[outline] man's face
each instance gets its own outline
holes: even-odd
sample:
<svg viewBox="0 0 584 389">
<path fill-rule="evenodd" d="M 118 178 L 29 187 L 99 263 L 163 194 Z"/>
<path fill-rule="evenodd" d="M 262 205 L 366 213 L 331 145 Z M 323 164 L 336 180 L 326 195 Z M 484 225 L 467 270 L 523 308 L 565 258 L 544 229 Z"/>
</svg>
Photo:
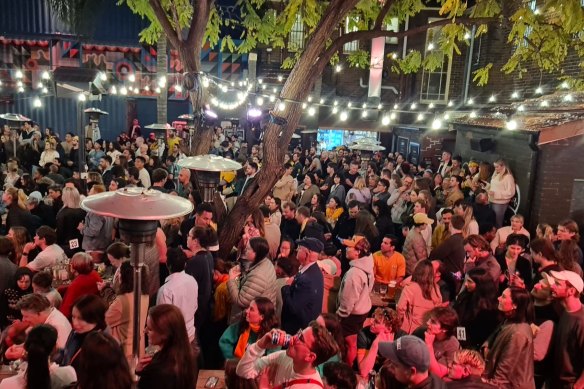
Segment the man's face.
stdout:
<svg viewBox="0 0 584 389">
<path fill-rule="evenodd" d="M 471 245 L 469 244 L 465 244 L 464 246 L 465 252 L 467 257 L 471 259 L 476 258 L 477 254 L 477 250 Z"/>
<path fill-rule="evenodd" d="M 189 179 L 190 179 L 188 174 L 186 173 L 188 172 L 183 169 L 181 169 L 179 173 L 178 179 L 180 183 L 184 184 L 188 183 Z"/>
<path fill-rule="evenodd" d="M 442 218 L 442 223 L 447 227 L 449 227 L 450 223 L 452 219 L 452 214 L 450 213 L 443 213 Z"/>
<path fill-rule="evenodd" d="M 402 180 L 403 185 L 407 188 L 411 188 L 413 184 L 413 178 L 411 177 L 407 177 Z"/>
<path fill-rule="evenodd" d="M 563 299 L 570 296 L 569 295 L 570 285 L 566 282 L 568 281 L 555 279 L 554 278 L 555 282 L 550 287 L 552 297 L 558 299 Z"/>
<path fill-rule="evenodd" d="M 356 218 L 357 215 L 359 211 L 359 207 L 357 206 L 354 207 L 349 209 L 349 217 L 352 218 Z"/>
<path fill-rule="evenodd" d="M 69 134 L 66 134 L 65 137 L 65 141 L 69 143 L 71 142 L 72 138 L 73 137 Z"/>
<path fill-rule="evenodd" d="M 21 309 L 22 318 L 22 322 L 30 324 L 31 327 L 42 324 L 44 324 L 45 320 L 43 316 L 39 313 L 29 310 L 27 310 Z"/>
<path fill-rule="evenodd" d="M 291 209 L 288 207 L 284 207 L 283 210 L 283 216 L 287 219 L 293 219 L 295 216 L 295 212 Z"/>
<path fill-rule="evenodd" d="M 99 166 L 102 170 L 107 168 L 108 166 L 107 161 L 103 158 L 101 158 L 99 162 Z"/>
<path fill-rule="evenodd" d="M 404 384 L 408 384 L 410 382 L 411 372 L 409 368 L 397 362 L 389 361 L 388 359 L 387 365 L 397 381 Z"/>
<path fill-rule="evenodd" d="M 350 170 L 348 171 L 352 174 L 356 174 L 358 171 L 359 166 L 360 165 L 351 163 L 349 167 Z"/>
<path fill-rule="evenodd" d="M 138 157 L 135 161 L 135 167 L 139 169 L 142 169 L 144 166 L 144 162 L 139 158 Z"/>
<path fill-rule="evenodd" d="M 204 211 L 199 215 L 199 214 L 196 215 L 195 222 L 195 226 L 203 227 L 207 227 L 211 225 L 213 213 L 212 212 Z"/>
<path fill-rule="evenodd" d="M 303 223 L 304 219 L 304 217 L 300 214 L 297 212 L 295 214 L 295 218 L 298 223 L 301 224 Z"/>
<path fill-rule="evenodd" d="M 450 180 L 450 188 L 457 188 L 458 186 L 458 182 L 456 178 L 455 177 L 451 177 Z"/>
<path fill-rule="evenodd" d="M 392 244 L 391 239 L 387 238 L 383 238 L 382 242 L 381 243 L 381 251 L 384 252 L 391 252 L 394 248 L 394 246 Z"/>
<path fill-rule="evenodd" d="M 275 212 L 277 209 L 277 204 L 274 198 L 271 198 L 269 203 L 268 206 L 270 210 L 270 211 Z"/>
<path fill-rule="evenodd" d="M 255 169 L 249 165 L 246 165 L 245 173 L 247 176 L 251 176 L 255 173 Z"/>
<path fill-rule="evenodd" d="M 302 363 L 311 362 L 315 357 L 314 353 L 311 350 L 315 340 L 311 326 L 301 331 L 295 336 L 291 346 L 286 350 L 286 355 L 292 359 L 296 363 Z"/>
<path fill-rule="evenodd" d="M 56 191 L 51 189 L 49 189 L 48 193 L 50 197 L 54 200 L 56 200 L 61 196 L 61 192 L 60 191 Z"/>
<path fill-rule="evenodd" d="M 512 230 L 517 231 L 521 230 L 521 229 L 523 226 L 523 222 L 521 219 L 517 218 L 512 218 L 511 220 L 511 224 Z"/>
<path fill-rule="evenodd" d="M 446 152 L 443 152 L 442 155 L 442 161 L 448 162 L 450 159 L 450 154 Z"/>
</svg>

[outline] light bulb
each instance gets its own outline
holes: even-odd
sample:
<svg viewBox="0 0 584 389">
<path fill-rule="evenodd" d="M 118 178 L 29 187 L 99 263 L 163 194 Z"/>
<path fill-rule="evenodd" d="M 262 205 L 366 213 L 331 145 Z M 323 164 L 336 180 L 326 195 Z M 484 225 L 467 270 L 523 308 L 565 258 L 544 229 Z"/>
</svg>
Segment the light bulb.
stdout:
<svg viewBox="0 0 584 389">
<path fill-rule="evenodd" d="M 125 95 L 127 95 L 128 91 L 126 87 L 124 86 L 123 85 L 120 89 L 120 94 Z"/>
<path fill-rule="evenodd" d="M 336 65 L 335 68 L 335 72 L 339 73 L 342 69 L 342 66 L 340 65 Z"/>
<path fill-rule="evenodd" d="M 335 105 L 332 110 L 332 113 L 335 114 L 338 112 L 338 109 Z"/>
<path fill-rule="evenodd" d="M 276 101 L 275 100 L 275 96 L 274 95 L 270 95 L 269 97 L 269 101 L 272 102 Z"/>
<path fill-rule="evenodd" d="M 389 125 L 391 120 L 390 117 L 386 116 L 385 115 L 382 119 L 382 125 L 386 126 Z"/>
<path fill-rule="evenodd" d="M 433 109 L 435 107 L 434 103 L 430 103 L 428 107 L 429 109 Z"/>
<path fill-rule="evenodd" d="M 491 95 L 489 98 L 489 102 L 492 102 L 490 103 L 496 102 L 496 98 L 495 95 Z"/>
<path fill-rule="evenodd" d="M 442 126 L 442 121 L 439 119 L 434 119 L 431 126 L 433 130 L 437 130 L 441 128 Z"/>
<path fill-rule="evenodd" d="M 449 101 L 447 105 L 448 107 L 452 107 L 454 104 L 454 102 L 453 101 Z"/>
<path fill-rule="evenodd" d="M 525 110 L 525 106 L 524 105 L 520 105 L 517 109 L 519 112 L 523 112 Z"/>
<path fill-rule="evenodd" d="M 342 111 L 344 112 L 341 112 L 340 116 L 340 120 L 342 121 L 346 121 L 348 117 L 348 115 L 346 111 Z"/>
<path fill-rule="evenodd" d="M 512 119 L 506 122 L 506 127 L 508 130 L 512 130 L 512 131 L 517 129 L 518 128 L 518 124 L 516 120 Z"/>
<path fill-rule="evenodd" d="M 307 103 L 303 102 L 305 103 L 302 103 L 302 109 L 306 109 L 307 107 Z"/>
<path fill-rule="evenodd" d="M 464 39 L 467 40 L 469 40 L 471 37 L 470 33 L 468 32 L 467 31 L 464 35 Z"/>
<path fill-rule="evenodd" d="M 24 77 L 22 76 L 24 76 L 22 71 L 21 70 L 17 70 L 15 74 L 15 78 L 20 79 Z"/>
<path fill-rule="evenodd" d="M 397 118 L 397 114 L 394 112 L 393 111 L 390 115 L 390 118 L 392 121 L 396 119 Z"/>
<path fill-rule="evenodd" d="M 361 113 L 362 118 L 366 118 L 368 115 L 367 111 L 362 111 L 362 115 Z"/>
<path fill-rule="evenodd" d="M 116 86 L 112 86 L 110 92 L 110 93 L 114 95 L 117 94 L 117 90 Z"/>
<path fill-rule="evenodd" d="M 136 78 L 134 74 L 130 74 L 128 77 L 129 82 L 133 82 L 131 83 L 135 82 Z"/>
<path fill-rule="evenodd" d="M 256 103 L 258 106 L 262 106 L 264 103 L 264 99 L 261 97 L 257 97 L 256 102 Z"/>
<path fill-rule="evenodd" d="M 383 106 L 380 102 L 380 104 L 378 104 L 377 109 L 380 110 L 384 107 Z"/>
<path fill-rule="evenodd" d="M 435 47 L 433 43 L 430 43 L 427 48 L 428 51 L 432 51 Z"/>
<path fill-rule="evenodd" d="M 42 75 L 41 76 L 42 79 L 46 80 L 50 79 L 50 73 L 47 71 L 43 71 Z"/>
<path fill-rule="evenodd" d="M 161 88 L 160 87 L 156 87 L 155 92 L 155 93 L 160 94 L 161 92 Z"/>
<path fill-rule="evenodd" d="M 419 115 L 418 113 L 417 120 L 418 121 L 423 121 L 424 119 L 424 115 L 420 113 Z"/>
<path fill-rule="evenodd" d="M 281 111 L 285 110 L 286 105 L 285 104 L 284 102 L 280 102 L 278 106 L 278 109 Z"/>
<path fill-rule="evenodd" d="M 514 99 L 518 99 L 519 97 L 519 93 L 516 91 L 512 93 L 511 98 Z"/>
<path fill-rule="evenodd" d="M 474 111 L 473 110 L 470 114 L 470 118 L 476 118 L 477 116 L 476 112 Z"/>
<path fill-rule="evenodd" d="M 450 114 L 446 113 L 443 115 L 443 119 L 446 121 L 450 119 Z"/>
<path fill-rule="evenodd" d="M 567 102 L 572 102 L 573 100 L 573 96 L 570 94 L 568 94 L 564 96 L 563 100 Z"/>
<path fill-rule="evenodd" d="M 411 110 L 415 110 L 417 108 L 417 104 L 416 103 L 412 103 L 410 107 Z"/>
<path fill-rule="evenodd" d="M 37 84 L 37 88 L 39 89 L 43 88 L 43 84 L 44 83 L 40 82 Z"/>
<path fill-rule="evenodd" d="M 469 98 L 467 101 L 467 105 L 472 105 L 474 104 L 474 100 L 473 98 Z"/>
<path fill-rule="evenodd" d="M 367 107 L 367 103 L 363 103 L 362 106 L 363 109 L 366 109 Z"/>
<path fill-rule="evenodd" d="M 308 110 L 308 114 L 311 116 L 313 116 L 314 115 L 316 111 L 314 107 L 311 106 Z"/>
<path fill-rule="evenodd" d="M 48 92 L 48 88 L 47 87 L 43 87 L 42 89 L 42 93 L 45 94 L 49 93 Z"/>
<path fill-rule="evenodd" d="M 398 104 L 394 104 L 393 109 L 397 110 L 399 107 L 399 105 Z"/>
<path fill-rule="evenodd" d="M 144 90 L 148 92 L 149 90 L 150 92 L 150 88 L 149 85 L 146 85 L 144 88 Z"/>
<path fill-rule="evenodd" d="M 42 103 L 40 99 L 40 97 L 39 99 L 38 97 L 33 100 L 33 105 L 35 108 L 39 108 L 42 107 Z"/>
<path fill-rule="evenodd" d="M 543 89 L 540 85 L 540 87 L 536 88 L 535 93 L 538 94 L 543 94 Z"/>
<path fill-rule="evenodd" d="M 178 84 L 177 83 L 174 87 L 175 91 L 180 93 L 181 91 L 182 93 L 182 86 Z"/>
<path fill-rule="evenodd" d="M 78 96 L 78 100 L 82 102 L 86 101 L 86 97 L 84 93 L 80 93 Z"/>
<path fill-rule="evenodd" d="M 325 103 L 325 99 L 323 98 L 321 98 L 319 102 L 321 105 Z"/>
<path fill-rule="evenodd" d="M 278 75 L 277 79 L 278 79 L 279 82 L 282 82 L 283 80 L 283 76 L 282 75 Z"/>
<path fill-rule="evenodd" d="M 100 78 L 102 81 L 106 81 L 107 79 L 107 74 L 104 72 L 100 72 Z"/>
</svg>

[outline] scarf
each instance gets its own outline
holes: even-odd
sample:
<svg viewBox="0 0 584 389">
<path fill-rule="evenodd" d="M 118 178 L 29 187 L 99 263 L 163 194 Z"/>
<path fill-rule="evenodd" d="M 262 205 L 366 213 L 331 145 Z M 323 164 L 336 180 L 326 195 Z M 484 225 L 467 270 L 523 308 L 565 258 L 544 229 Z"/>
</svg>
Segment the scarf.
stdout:
<svg viewBox="0 0 584 389">
<path fill-rule="evenodd" d="M 241 359 L 243 356 L 247 347 L 250 334 L 250 330 L 257 334 L 260 329 L 260 325 L 254 325 L 250 323 L 248 327 L 240 336 L 237 344 L 234 350 L 234 356 Z"/>
</svg>

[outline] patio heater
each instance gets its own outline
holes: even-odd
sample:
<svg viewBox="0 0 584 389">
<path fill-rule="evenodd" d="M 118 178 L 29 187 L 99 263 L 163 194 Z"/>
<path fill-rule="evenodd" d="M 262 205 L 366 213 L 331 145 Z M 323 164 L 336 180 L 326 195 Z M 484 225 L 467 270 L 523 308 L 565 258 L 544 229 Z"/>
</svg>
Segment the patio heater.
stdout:
<svg viewBox="0 0 584 389">
<path fill-rule="evenodd" d="M 104 115 L 109 115 L 109 113 L 98 108 L 94 107 L 91 107 L 83 110 L 83 112 L 89 116 L 89 124 L 86 128 L 80 127 L 79 138 L 79 162 L 78 164 L 80 173 L 87 171 L 86 166 L 85 144 L 88 134 L 91 135 L 91 140 L 94 142 L 100 138 L 101 136 L 98 123 L 101 116 Z M 108 152 L 105 149 L 104 152 Z"/>
<path fill-rule="evenodd" d="M 134 269 L 133 279 L 134 302 L 133 353 L 134 361 L 137 362 L 139 356 L 140 336 L 143 332 L 140 326 L 141 292 L 141 277 L 145 254 L 145 244 L 154 242 L 159 220 L 183 216 L 193 211 L 193 206 L 191 202 L 178 196 L 168 195 L 156 190 L 150 190 L 134 187 L 120 189 L 114 192 L 106 192 L 90 196 L 84 199 L 81 204 L 81 209 L 100 215 L 119 219 L 119 227 L 121 239 L 131 244 L 131 263 Z"/>
<path fill-rule="evenodd" d="M 168 124 L 155 123 L 145 126 L 144 128 L 149 130 L 155 134 L 156 139 L 158 146 L 158 157 L 162 157 L 164 150 L 165 141 L 167 136 L 167 130 L 175 128 Z"/>
<path fill-rule="evenodd" d="M 373 153 L 385 150 L 385 147 L 380 145 L 380 142 L 374 139 L 370 138 L 361 138 L 355 141 L 356 142 L 347 147 L 352 150 L 359 150 L 361 153 L 361 157 L 362 161 L 367 162 L 371 160 Z"/>
<path fill-rule="evenodd" d="M 1 118 L 7 121 L 7 123 L 11 130 L 11 134 L 13 137 L 13 157 L 16 158 L 16 141 L 17 129 L 20 128 L 21 123 L 26 122 L 31 122 L 31 119 L 20 114 L 12 113 L 6 113 L 0 115 L 0 119 Z"/>
<path fill-rule="evenodd" d="M 187 122 L 186 130 L 188 130 L 188 134 L 189 153 L 191 149 L 192 151 L 192 141 L 194 136 L 195 126 L 195 116 L 192 114 L 185 114 L 178 116 L 178 118 Z"/>
<path fill-rule="evenodd" d="M 220 173 L 227 171 L 235 171 L 242 168 L 241 164 L 230 159 L 215 155 L 208 154 L 198 156 L 183 158 L 177 162 L 179 167 L 189 169 L 195 173 L 196 181 L 197 185 L 202 192 L 203 202 L 212 203 L 217 188 L 220 184 Z"/>
</svg>

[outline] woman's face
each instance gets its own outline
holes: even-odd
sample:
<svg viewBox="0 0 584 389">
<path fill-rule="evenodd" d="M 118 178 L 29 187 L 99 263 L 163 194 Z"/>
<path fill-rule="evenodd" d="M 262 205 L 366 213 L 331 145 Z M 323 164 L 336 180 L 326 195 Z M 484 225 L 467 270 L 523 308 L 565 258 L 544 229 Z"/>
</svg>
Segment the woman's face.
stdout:
<svg viewBox="0 0 584 389">
<path fill-rule="evenodd" d="M 501 174 L 503 172 L 504 168 L 505 167 L 501 164 L 495 163 L 494 166 L 495 171 L 497 174 Z"/>
<path fill-rule="evenodd" d="M 476 290 L 476 283 L 467 275 L 465 278 L 464 285 L 467 291 L 472 293 L 473 292 Z"/>
<path fill-rule="evenodd" d="M 269 207 L 271 202 L 274 199 L 269 195 L 265 198 L 264 203 L 265 205 Z"/>
<path fill-rule="evenodd" d="M 249 243 L 248 243 L 245 249 L 245 257 L 247 260 L 252 262 L 255 261 L 256 257 L 256 253 L 255 252 L 251 247 Z"/>
<path fill-rule="evenodd" d="M 73 330 L 77 333 L 81 334 L 89 332 L 95 328 L 96 324 L 87 322 L 82 318 L 80 313 L 77 307 L 73 307 L 72 312 L 72 324 Z"/>
<path fill-rule="evenodd" d="M 307 187 L 311 186 L 311 181 L 309 177 L 307 176 L 306 175 L 303 181 L 305 185 L 305 187 Z"/>
<path fill-rule="evenodd" d="M 442 176 L 438 174 L 434 177 L 434 185 L 437 186 L 441 185 L 443 180 L 442 181 Z"/>
<path fill-rule="evenodd" d="M 288 241 L 282 241 L 282 244 L 281 242 L 279 253 L 281 257 L 289 257 L 291 252 L 291 243 Z"/>
<path fill-rule="evenodd" d="M 507 251 L 508 257 L 515 259 L 517 259 L 519 255 L 523 252 L 523 248 L 519 245 L 516 244 L 512 244 L 507 247 Z"/>
<path fill-rule="evenodd" d="M 17 285 L 22 291 L 29 289 L 31 284 L 31 279 L 29 275 L 22 275 L 17 281 Z"/>
<path fill-rule="evenodd" d="M 2 200 L 3 202 L 6 206 L 10 206 L 12 202 L 12 200 L 10 196 L 9 196 L 5 191 L 2 196 Z"/>
<path fill-rule="evenodd" d="M 507 288 L 498 299 L 498 307 L 499 311 L 504 312 L 510 312 L 514 310 L 515 308 L 514 304 L 512 300 L 511 293 L 510 289 Z"/>
<path fill-rule="evenodd" d="M 9 230 L 7 234 L 6 237 L 14 241 L 14 232 L 12 228 L 10 229 Z"/>
<path fill-rule="evenodd" d="M 150 344 L 157 346 L 163 346 L 163 336 L 153 329 L 153 324 L 152 320 L 149 315 L 147 318 L 145 330 L 144 331 L 148 338 Z"/>
<path fill-rule="evenodd" d="M 341 181 L 340 176 L 336 175 L 338 176 L 335 176 L 333 180 L 334 180 L 334 183 L 338 185 L 340 182 Z"/>
<path fill-rule="evenodd" d="M 311 205 L 315 205 L 314 206 L 318 205 L 318 197 L 315 195 L 313 195 L 311 199 Z"/>
<path fill-rule="evenodd" d="M 332 197 L 327 204 L 327 207 L 332 209 L 336 209 L 337 208 L 337 204 L 335 200 Z"/>
<path fill-rule="evenodd" d="M 411 191 L 410 194 L 410 200 L 411 202 L 415 202 L 418 198 L 417 192 L 413 191 Z"/>
<path fill-rule="evenodd" d="M 255 301 L 252 301 L 249 306 L 246 310 L 246 319 L 248 323 L 255 325 L 259 325 L 262 321 L 264 319 L 263 315 L 259 312 L 259 310 Z"/>
<path fill-rule="evenodd" d="M 108 190 L 111 191 L 116 191 L 118 188 L 118 183 L 114 180 L 113 179 L 110 183 Z"/>
<path fill-rule="evenodd" d="M 459 205 L 455 207 L 454 206 L 454 211 L 455 215 L 464 216 L 465 210 L 464 212 L 464 208 L 460 205 Z"/>
<path fill-rule="evenodd" d="M 118 259 L 117 259 L 110 254 L 107 254 L 107 256 L 109 260 L 113 267 L 118 268 L 121 266 L 122 260 Z"/>
</svg>

